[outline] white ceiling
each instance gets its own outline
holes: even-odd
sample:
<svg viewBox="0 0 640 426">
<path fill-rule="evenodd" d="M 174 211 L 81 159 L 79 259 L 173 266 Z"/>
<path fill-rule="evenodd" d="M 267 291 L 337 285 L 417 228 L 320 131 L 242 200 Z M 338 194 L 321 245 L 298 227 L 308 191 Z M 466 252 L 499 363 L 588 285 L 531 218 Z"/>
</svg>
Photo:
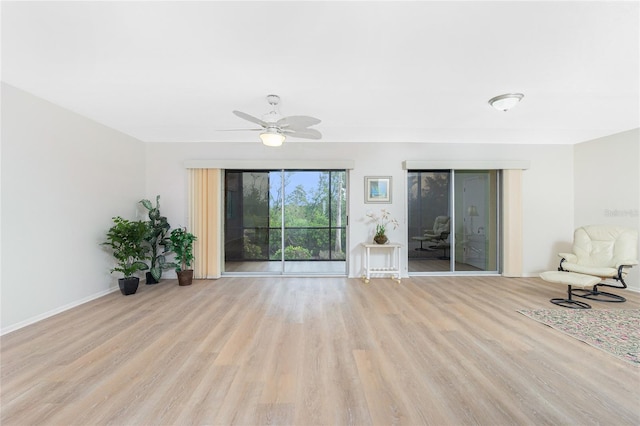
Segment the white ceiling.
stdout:
<svg viewBox="0 0 640 426">
<path fill-rule="evenodd" d="M 639 76 L 639 2 L 245 2 L 2 2 L 2 80 L 142 140 L 157 142 L 206 141 L 257 142 L 257 132 L 229 132 L 220 130 L 256 127 L 230 113 L 235 109 L 260 117 L 269 110 L 265 95 L 280 94 L 282 115 L 309 115 L 323 119 L 317 127 L 326 142 L 431 142 L 572 144 L 640 127 Z M 488 98 L 507 92 L 523 92 L 526 98 L 510 112 L 498 112 L 487 105 Z"/>
</svg>

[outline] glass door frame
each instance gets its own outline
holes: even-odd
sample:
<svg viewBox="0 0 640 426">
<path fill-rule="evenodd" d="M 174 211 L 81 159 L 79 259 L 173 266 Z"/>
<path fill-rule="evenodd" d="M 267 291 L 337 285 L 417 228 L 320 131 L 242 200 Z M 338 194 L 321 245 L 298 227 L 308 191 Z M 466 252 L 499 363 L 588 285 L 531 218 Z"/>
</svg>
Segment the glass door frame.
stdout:
<svg viewBox="0 0 640 426">
<path fill-rule="evenodd" d="M 407 231 L 409 222 L 409 194 L 408 181 L 409 173 L 416 172 L 448 172 L 450 177 L 449 188 L 449 211 L 453 213 L 450 215 L 449 254 L 449 270 L 445 271 L 419 271 L 411 272 L 409 266 L 409 255 L 411 240 L 411 235 L 407 232 L 407 247 L 406 256 L 407 272 L 409 276 L 475 276 L 486 275 L 495 276 L 500 275 L 502 268 L 502 198 L 501 194 L 502 190 L 502 170 L 496 169 L 419 169 L 406 169 L 404 182 L 407 186 L 405 203 L 406 209 L 406 215 Z M 496 171 L 496 180 L 494 188 L 489 188 L 496 191 L 496 202 L 494 207 L 496 210 L 496 233 L 495 237 L 496 241 L 495 253 L 496 261 L 496 270 L 484 270 L 464 271 L 455 269 L 457 237 L 456 233 L 458 218 L 456 212 L 456 182 L 457 172 L 475 172 L 492 171 Z"/>
<path fill-rule="evenodd" d="M 221 254 L 223 267 L 221 275 L 226 276 L 307 276 L 311 277 L 324 276 L 348 276 L 349 266 L 348 250 L 349 246 L 349 222 L 348 218 L 349 212 L 349 169 L 334 169 L 330 168 L 314 169 L 285 169 L 276 168 L 263 170 L 249 169 L 224 169 L 223 172 L 225 177 L 222 181 L 224 197 L 223 201 L 224 221 L 222 225 L 222 237 Z M 343 215 L 340 235 L 344 240 L 343 250 L 345 255 L 343 260 L 336 257 L 335 261 L 344 262 L 344 269 L 340 268 L 340 272 L 317 272 L 309 271 L 295 272 L 287 271 L 287 262 L 295 262 L 296 260 L 287 260 L 285 252 L 287 227 L 286 222 L 286 185 L 285 176 L 287 172 L 316 172 L 320 173 L 339 172 L 344 173 L 342 197 L 340 201 L 343 205 Z M 227 207 L 226 192 L 227 194 L 226 172 L 251 173 L 276 173 L 280 176 L 279 191 L 281 202 L 279 215 L 280 225 L 277 229 L 280 233 L 280 243 L 281 255 L 279 260 L 269 260 L 269 251 L 267 251 L 267 261 L 281 264 L 280 267 L 267 270 L 253 271 L 226 271 L 226 234 Z M 331 222 L 331 213 L 327 229 L 329 233 L 330 261 L 332 249 L 331 231 L 336 228 Z M 328 210 L 332 209 L 331 194 L 329 191 L 329 197 Z M 267 234 L 271 233 L 271 224 L 267 223 Z M 325 261 L 316 259 L 308 261 L 321 263 Z M 268 220 L 270 223 L 271 216 Z"/>
</svg>

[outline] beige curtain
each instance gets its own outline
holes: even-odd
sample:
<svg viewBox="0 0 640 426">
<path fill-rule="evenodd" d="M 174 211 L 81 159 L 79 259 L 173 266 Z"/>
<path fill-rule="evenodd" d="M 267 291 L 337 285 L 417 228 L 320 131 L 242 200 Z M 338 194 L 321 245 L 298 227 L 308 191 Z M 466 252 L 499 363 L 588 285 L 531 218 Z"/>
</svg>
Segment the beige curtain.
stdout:
<svg viewBox="0 0 640 426">
<path fill-rule="evenodd" d="M 203 279 L 215 279 L 220 277 L 221 271 L 220 249 L 221 245 L 221 169 L 188 169 L 189 175 L 189 230 L 198 238 L 194 245 L 194 278 Z"/>
<path fill-rule="evenodd" d="M 503 276 L 508 277 L 521 277 L 523 268 L 522 263 L 523 252 L 522 231 L 523 227 L 522 210 L 522 170 L 504 170 L 502 175 L 503 181 Z"/>
</svg>

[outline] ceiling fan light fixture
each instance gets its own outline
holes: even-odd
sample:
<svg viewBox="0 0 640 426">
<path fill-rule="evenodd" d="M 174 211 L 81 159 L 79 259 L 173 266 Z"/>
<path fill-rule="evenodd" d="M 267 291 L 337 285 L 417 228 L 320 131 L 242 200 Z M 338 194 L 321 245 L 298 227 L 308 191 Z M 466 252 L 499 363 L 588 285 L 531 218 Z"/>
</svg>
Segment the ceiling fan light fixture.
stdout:
<svg viewBox="0 0 640 426">
<path fill-rule="evenodd" d="M 274 147 L 278 147 L 282 145 L 285 140 L 285 136 L 277 131 L 276 130 L 266 129 L 268 130 L 260 134 L 260 139 L 261 137 L 262 142 L 265 146 Z"/>
<path fill-rule="evenodd" d="M 293 116 L 283 117 L 278 113 L 276 108 L 280 101 L 279 95 L 267 95 L 267 101 L 272 107 L 272 111 L 267 114 L 261 119 L 240 111 L 234 110 L 233 113 L 240 118 L 259 125 L 262 128 L 254 129 L 245 129 L 261 131 L 260 138 L 263 144 L 270 147 L 278 147 L 282 145 L 286 139 L 285 134 L 295 138 L 299 138 L 319 140 L 322 136 L 318 130 L 309 127 L 320 123 L 322 121 L 313 117 L 299 115 Z"/>
<path fill-rule="evenodd" d="M 517 105 L 521 101 L 524 96 L 522 93 L 511 93 L 492 97 L 488 102 L 492 107 L 498 110 L 503 111 L 507 111 Z"/>
</svg>

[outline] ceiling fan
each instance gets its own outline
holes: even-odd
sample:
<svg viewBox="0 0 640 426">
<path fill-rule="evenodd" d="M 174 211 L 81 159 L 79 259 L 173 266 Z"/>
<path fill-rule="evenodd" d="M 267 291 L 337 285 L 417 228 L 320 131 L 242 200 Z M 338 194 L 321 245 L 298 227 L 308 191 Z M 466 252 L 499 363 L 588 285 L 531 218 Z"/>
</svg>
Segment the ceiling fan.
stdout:
<svg viewBox="0 0 640 426">
<path fill-rule="evenodd" d="M 246 130 L 262 131 L 260 137 L 264 145 L 271 146 L 280 146 L 284 141 L 286 136 L 308 139 L 321 139 L 322 135 L 318 130 L 309 128 L 309 127 L 321 123 L 319 119 L 307 116 L 296 116 L 282 117 L 276 109 L 280 101 L 280 96 L 271 94 L 266 97 L 267 101 L 272 107 L 271 111 L 264 115 L 261 119 L 240 111 L 234 110 L 233 112 L 236 116 L 261 126 L 259 129 L 241 129 Z"/>
</svg>

